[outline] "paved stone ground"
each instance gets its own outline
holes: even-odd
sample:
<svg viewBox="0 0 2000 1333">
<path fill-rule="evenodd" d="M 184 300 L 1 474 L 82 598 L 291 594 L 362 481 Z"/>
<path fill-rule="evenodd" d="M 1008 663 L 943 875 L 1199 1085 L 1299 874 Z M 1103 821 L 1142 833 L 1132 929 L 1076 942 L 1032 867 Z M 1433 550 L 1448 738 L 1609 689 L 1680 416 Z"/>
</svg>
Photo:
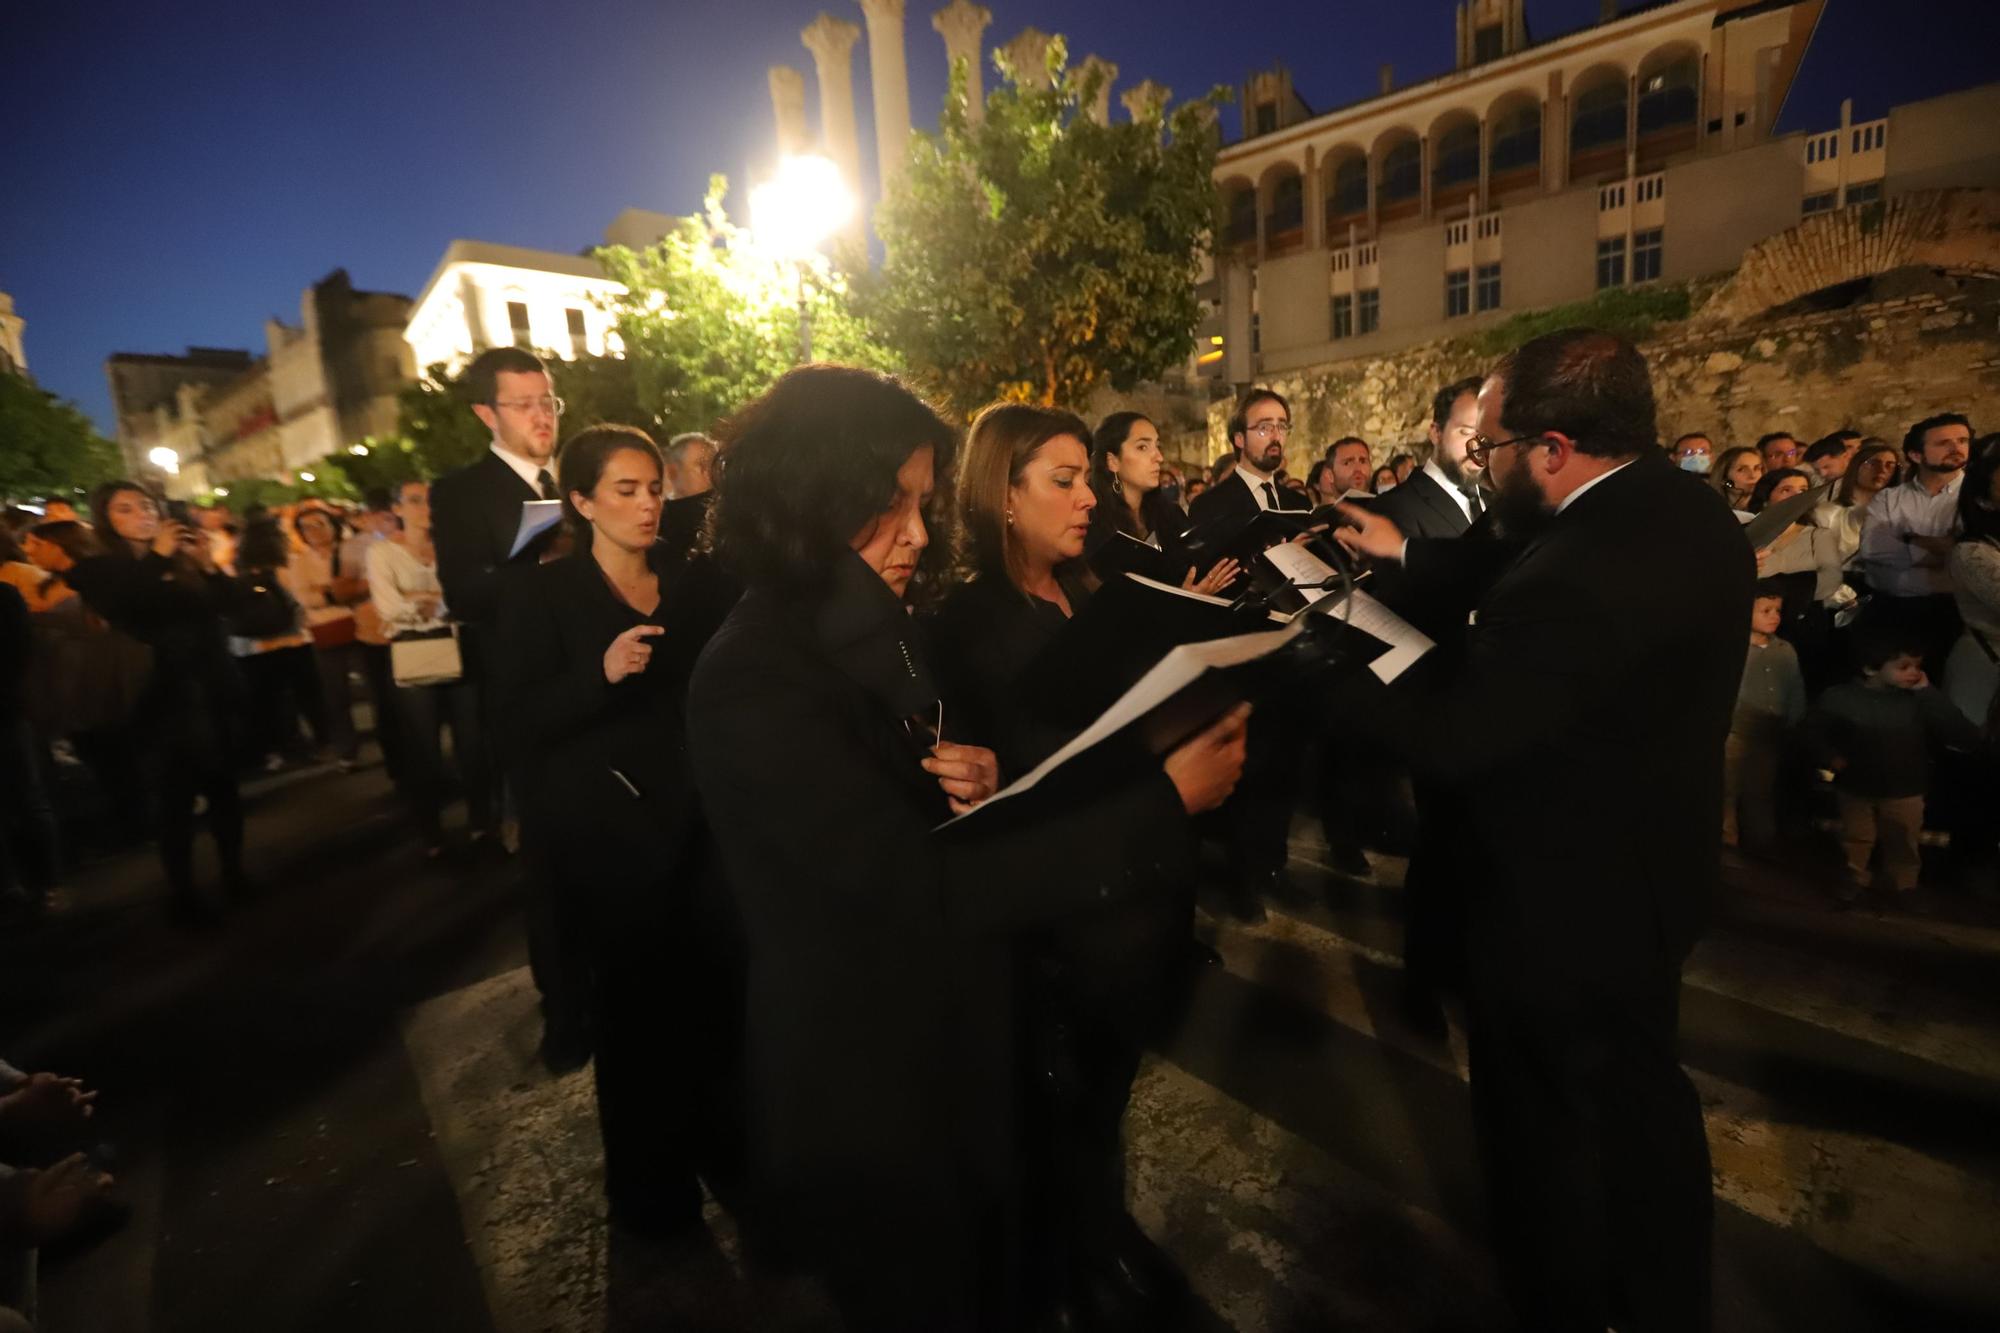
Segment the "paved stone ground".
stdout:
<svg viewBox="0 0 2000 1333">
<path fill-rule="evenodd" d="M 537 1029 L 508 867 L 426 867 L 407 844 L 379 773 L 305 775 L 254 800 L 253 867 L 268 891 L 212 936 L 167 932 L 150 861 L 126 857 L 77 876 L 69 914 L 35 933 L 0 936 L 0 1052 L 86 1074 L 105 1088 L 105 1125 L 135 1217 L 108 1245 L 44 1273 L 44 1326 L 53 1333 L 177 1330 L 440 1330 L 807 1329 L 827 1326 L 826 1308 L 811 1289 L 774 1288 L 744 1273 L 727 1216 L 711 1208 L 715 1245 L 667 1253 L 608 1240 L 601 1220 L 589 1075 L 549 1078 L 532 1062 Z M 1696 955 L 1684 997 L 1686 1058 L 1704 1098 L 1716 1164 L 1719 1328 L 1727 1332 L 2000 1327 L 2000 995 L 1992 986 L 2000 929 L 1990 905 L 1938 896 L 1925 914 L 1832 911 L 1809 883 L 1744 870 L 1717 929 Z M 1308 830 L 1294 839 L 1296 896 L 1254 930 L 1208 921 L 1227 966 L 1204 972 L 1180 1032 L 1143 1069 L 1128 1126 L 1132 1206 L 1143 1227 L 1180 1259 L 1202 1304 L 1194 1328 L 1253 1330 L 1504 1330 L 1483 1233 L 1459 1042 L 1425 1043 L 1395 1020 L 1400 865 L 1382 860 L 1368 883 L 1331 876 Z"/>
</svg>

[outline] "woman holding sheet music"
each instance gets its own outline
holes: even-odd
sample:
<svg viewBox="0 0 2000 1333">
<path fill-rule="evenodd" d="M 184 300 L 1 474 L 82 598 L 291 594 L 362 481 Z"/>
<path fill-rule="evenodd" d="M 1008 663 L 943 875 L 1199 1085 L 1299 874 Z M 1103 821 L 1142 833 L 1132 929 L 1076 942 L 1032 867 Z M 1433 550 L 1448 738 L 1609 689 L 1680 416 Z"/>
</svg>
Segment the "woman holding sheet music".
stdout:
<svg viewBox="0 0 2000 1333">
<path fill-rule="evenodd" d="M 1043 1302 L 1084 1320 L 1108 1318 L 1118 1327 L 1160 1327 L 1162 1306 L 1182 1285 L 1172 1263 L 1145 1239 L 1125 1212 L 1121 1121 L 1144 1042 L 1161 1019 L 1192 932 L 1193 880 L 1178 859 L 1148 892 L 1065 918 L 1025 938 L 1020 965 L 1027 1073 L 1029 1286 Z M 1086 484 L 1085 423 L 1066 412 L 1005 403 L 985 409 L 971 427 L 957 483 L 964 580 L 949 594 L 935 621 L 946 686 L 977 735 L 991 739 L 1008 777 L 1026 772 L 1069 740 L 1078 728 L 1028 672 L 1090 595 L 1080 561 L 1092 515 L 1116 506 L 1122 532 L 1151 506 L 1154 537 L 1167 534 L 1165 505 L 1155 505 L 1158 466 L 1157 439 L 1144 419 L 1123 413 L 1107 422 L 1098 439 L 1147 440 L 1150 450 L 1109 449 L 1114 483 L 1141 472 L 1145 485 L 1126 483 L 1107 501 Z M 1102 838 L 1140 837 L 1148 846 L 1185 848 L 1189 834 L 1180 808 L 1154 803 L 1126 809 Z"/>
<path fill-rule="evenodd" d="M 1107 415 L 1093 435 L 1079 436 L 1090 448 L 1090 488 L 1097 502 L 1091 514 L 1086 550 L 1092 559 L 1107 544 L 1123 536 L 1160 550 L 1168 580 L 1210 595 L 1227 588 L 1238 572 L 1235 561 L 1225 561 L 1196 581 L 1195 562 L 1183 540 L 1190 524 L 1184 510 L 1163 492 L 1164 463 L 1157 426 L 1142 414 L 1127 411 Z"/>
<path fill-rule="evenodd" d="M 750 960 L 746 1050 L 752 1156 L 760 1201 L 746 1219 L 766 1250 L 823 1271 L 851 1329 L 944 1331 L 1018 1328 L 1020 1227 L 1013 963 L 1020 933 L 1079 910 L 1132 897 L 1187 871 L 1186 844 L 1147 836 L 1162 823 L 1224 800 L 1240 768 L 1242 717 L 1233 715 L 1168 756 L 1161 778 L 1063 806 L 1030 794 L 940 830 L 998 787 L 992 752 L 958 742 L 952 706 L 941 704 L 921 633 L 903 600 L 929 561 L 928 509 L 957 449 L 954 431 L 895 379 L 858 369 L 813 364 L 793 370 L 725 427 L 713 531 L 717 554 L 747 590 L 696 666 L 689 691 L 688 736 L 693 773 L 743 916 Z"/>
</svg>

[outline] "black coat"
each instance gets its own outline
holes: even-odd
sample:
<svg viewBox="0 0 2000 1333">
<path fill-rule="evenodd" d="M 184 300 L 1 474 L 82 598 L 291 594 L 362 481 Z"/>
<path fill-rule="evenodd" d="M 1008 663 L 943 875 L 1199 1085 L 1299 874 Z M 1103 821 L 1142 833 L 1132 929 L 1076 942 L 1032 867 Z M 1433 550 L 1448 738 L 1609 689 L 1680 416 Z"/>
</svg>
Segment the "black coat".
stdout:
<svg viewBox="0 0 2000 1333">
<path fill-rule="evenodd" d="M 1238 476 L 1233 473 L 1208 488 L 1192 502 L 1189 511 L 1190 520 L 1195 525 L 1241 521 L 1253 517 L 1260 507 Z M 1307 497 L 1273 481 L 1278 510 L 1309 511 L 1313 506 Z"/>
<path fill-rule="evenodd" d="M 1462 638 L 1466 613 L 1477 599 L 1466 599 L 1455 590 L 1441 590 L 1437 583 L 1413 579 L 1401 563 L 1384 562 L 1374 566 L 1368 591 L 1437 642 Z M 1440 484 L 1423 471 L 1415 471 L 1407 481 L 1370 502 L 1369 508 L 1393 522 L 1411 542 L 1454 539 L 1466 535 L 1473 523 Z"/>
<path fill-rule="evenodd" d="M 1466 817 L 1482 873 L 1467 890 L 1476 963 L 1525 983 L 1558 976 L 1613 986 L 1677 969 L 1703 928 L 1718 881 L 1722 752 L 1740 679 L 1754 568 L 1739 528 L 1702 483 L 1650 452 L 1592 488 L 1527 544 L 1478 603 L 1463 673 L 1444 690 L 1414 697 L 1383 689 L 1342 710 L 1349 720 L 1371 723 L 1410 757 L 1414 770 L 1474 794 Z M 1473 579 L 1492 556 L 1475 542 L 1413 543 L 1410 573 Z"/>
<path fill-rule="evenodd" d="M 828 593 L 812 599 L 754 587 L 735 608 L 696 666 L 689 697 L 689 745 L 696 781 L 744 921 L 750 963 L 747 1050 L 753 1158 L 772 1209 L 819 1255 L 847 1249 L 851 1270 L 918 1271 L 954 1311 L 992 1308 L 1012 1229 L 1017 1135 L 1011 956 L 1017 932 L 1077 910 L 1120 900 L 1182 872 L 1188 849 L 1145 836 L 1181 807 L 1165 775 L 1110 797 L 934 833 L 949 812 L 903 720 L 926 709 L 921 628 L 859 559 L 841 558 Z M 955 1315 L 914 1326 L 945 1328 L 973 1321 Z"/>
<path fill-rule="evenodd" d="M 501 589 L 509 574 L 533 566 L 557 529 L 541 534 L 510 562 L 509 553 L 519 527 L 523 503 L 543 498 L 490 448 L 476 463 L 433 481 L 430 498 L 433 537 L 440 583 L 448 613 L 464 627 L 460 637 L 469 676 L 482 677 L 488 638 L 497 630 L 502 600 Z"/>
<path fill-rule="evenodd" d="M 133 719 L 140 727 L 163 732 L 168 740 L 219 761 L 230 753 L 232 723 L 245 701 L 243 682 L 229 651 L 221 610 L 232 598 L 232 582 L 225 574 L 200 572 L 185 562 L 149 553 L 135 560 L 115 553 L 81 559 L 65 576 L 91 610 L 118 630 L 150 648 L 154 654 L 150 677 Z"/>
<path fill-rule="evenodd" d="M 684 704 L 693 663 L 730 605 L 703 572 L 658 547 L 653 562 L 660 579 L 661 602 L 652 615 L 643 617 L 616 594 L 588 549 L 520 572 L 501 603 L 494 680 L 510 770 L 517 773 L 522 830 L 531 855 L 585 895 L 589 918 L 602 925 L 658 918 L 660 885 L 670 882 L 685 895 L 687 879 L 701 873 L 706 837 L 685 755 Z M 617 636 L 642 623 L 661 626 L 647 669 L 611 685 L 604 676 L 603 654 Z"/>
</svg>

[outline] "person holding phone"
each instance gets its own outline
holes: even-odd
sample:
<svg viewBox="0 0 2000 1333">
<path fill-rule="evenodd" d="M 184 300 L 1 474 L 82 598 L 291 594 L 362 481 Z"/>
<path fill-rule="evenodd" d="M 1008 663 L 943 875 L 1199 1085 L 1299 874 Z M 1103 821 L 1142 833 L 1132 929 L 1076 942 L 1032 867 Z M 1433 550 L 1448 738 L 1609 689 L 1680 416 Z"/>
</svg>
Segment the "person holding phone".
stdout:
<svg viewBox="0 0 2000 1333">
<path fill-rule="evenodd" d="M 170 892 L 170 916 L 179 924 L 200 924 L 214 919 L 217 904 L 198 890 L 194 879 L 193 844 L 196 800 L 204 797 L 227 896 L 240 898 L 248 888 L 242 864 L 243 812 L 235 773 L 236 721 L 245 708 L 244 688 L 228 649 L 222 613 L 231 598 L 230 581 L 216 569 L 203 534 L 185 523 L 162 517 L 160 500 L 137 482 L 121 480 L 102 484 L 90 497 L 94 526 L 104 542 L 105 553 L 77 561 L 65 576 L 92 611 L 116 628 L 154 650 L 152 674 L 135 713 L 135 732 L 148 787 L 155 794 L 159 849 Z"/>
<path fill-rule="evenodd" d="M 519 802 L 524 854 L 546 893 L 577 926 L 587 964 L 587 1000 L 608 1198 L 613 1224 L 638 1234 L 661 1235 L 700 1226 L 703 1170 L 721 1174 L 720 1194 L 733 1178 L 731 1128 L 719 1112 L 736 1044 L 740 962 L 686 757 L 683 712 L 693 660 L 729 606 L 727 596 L 698 560 L 660 541 L 664 469 L 660 450 L 643 430 L 600 424 L 573 435 L 560 449 L 559 482 L 574 540 L 569 555 L 527 571 L 501 603 L 494 680 L 509 764 L 520 776 Z"/>
</svg>

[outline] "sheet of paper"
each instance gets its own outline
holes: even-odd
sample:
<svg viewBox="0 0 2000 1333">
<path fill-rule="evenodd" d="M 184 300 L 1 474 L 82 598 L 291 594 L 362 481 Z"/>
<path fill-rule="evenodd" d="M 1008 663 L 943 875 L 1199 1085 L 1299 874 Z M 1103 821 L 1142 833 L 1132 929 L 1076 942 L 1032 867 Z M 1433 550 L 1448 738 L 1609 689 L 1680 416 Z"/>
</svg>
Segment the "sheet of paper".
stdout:
<svg viewBox="0 0 2000 1333">
<path fill-rule="evenodd" d="M 508 556 L 510 560 L 519 555 L 531 541 L 561 519 L 562 503 L 558 500 L 532 500 L 523 502 L 521 516 L 516 535 Z"/>
<path fill-rule="evenodd" d="M 1129 571 L 1124 576 L 1150 588 L 1177 596 L 1226 608 L 1235 605 L 1229 599 L 1202 593 L 1169 584 Z"/>
<path fill-rule="evenodd" d="M 1435 646 L 1434 642 L 1371 595 L 1358 588 L 1337 603 L 1325 603 L 1315 607 L 1315 613 L 1335 617 L 1390 645 L 1389 650 L 1370 663 L 1370 669 L 1384 684 L 1393 682 Z"/>
<path fill-rule="evenodd" d="M 1815 506 L 1827 500 L 1833 483 L 1822 483 L 1784 501 L 1768 506 L 1760 513 L 1746 520 L 1744 526 L 1745 535 L 1754 549 L 1760 549 L 1770 544 L 1791 525 L 1809 516 Z"/>
<path fill-rule="evenodd" d="M 1103 742 L 1166 701 L 1210 669 L 1221 669 L 1252 661 L 1276 651 L 1302 632 L 1301 625 L 1293 624 L 1285 628 L 1179 646 L 1171 650 L 1087 728 L 1029 772 L 967 813 L 938 826 L 947 827 L 997 803 L 1026 793 L 1067 762 Z"/>
<path fill-rule="evenodd" d="M 1304 544 L 1295 542 L 1277 545 L 1266 549 L 1262 554 L 1296 589 L 1311 605 L 1332 594 L 1331 589 L 1297 585 L 1315 585 L 1338 576 L 1338 571 L 1313 554 Z"/>
</svg>

